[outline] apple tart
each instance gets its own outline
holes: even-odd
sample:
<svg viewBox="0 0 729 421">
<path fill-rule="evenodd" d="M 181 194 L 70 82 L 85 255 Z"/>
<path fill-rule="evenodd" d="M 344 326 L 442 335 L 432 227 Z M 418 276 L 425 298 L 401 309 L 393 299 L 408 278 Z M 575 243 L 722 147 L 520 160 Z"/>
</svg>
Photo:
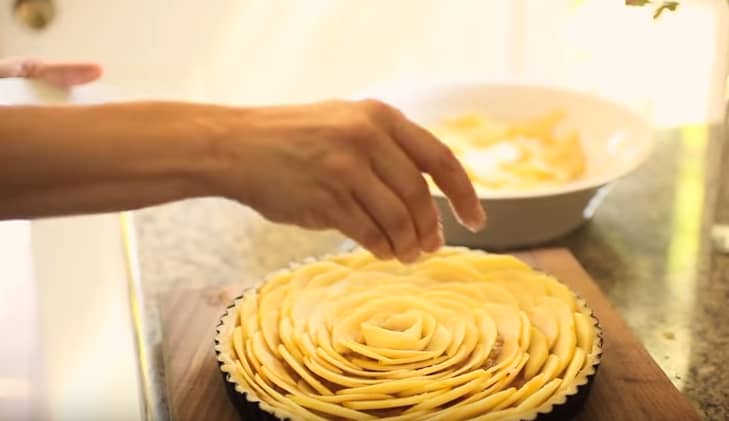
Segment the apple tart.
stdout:
<svg viewBox="0 0 729 421">
<path fill-rule="evenodd" d="M 375 259 L 370 253 L 361 250 L 314 260 L 272 274 L 258 287 L 245 291 L 226 312 L 219 323 L 215 346 L 218 362 L 231 397 L 245 419 L 336 420 L 529 420 L 564 414 L 558 411 L 578 408 L 600 363 L 602 337 L 598 323 L 585 303 L 556 278 L 534 270 L 515 257 L 448 246 L 409 265 Z"/>
</svg>

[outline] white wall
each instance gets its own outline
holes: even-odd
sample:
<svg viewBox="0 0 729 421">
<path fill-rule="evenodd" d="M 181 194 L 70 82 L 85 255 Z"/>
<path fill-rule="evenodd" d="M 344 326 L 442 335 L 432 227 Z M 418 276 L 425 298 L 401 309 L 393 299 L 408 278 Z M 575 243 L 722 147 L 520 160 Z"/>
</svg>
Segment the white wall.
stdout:
<svg viewBox="0 0 729 421">
<path fill-rule="evenodd" d="M 530 28 L 525 50 L 525 71 L 529 77 L 540 77 L 591 90 L 633 106 L 651 118 L 660 126 L 672 126 L 709 120 L 719 120 L 723 114 L 723 88 L 729 65 L 729 9 L 726 0 L 684 0 L 676 12 L 666 12 L 657 20 L 652 19 L 653 5 L 642 8 L 625 6 L 623 1 L 605 0 L 592 0 L 565 2 L 548 2 L 537 0 L 526 0 L 529 5 L 525 26 Z M 564 3 L 564 9 L 555 13 L 557 3 Z"/>
<path fill-rule="evenodd" d="M 55 58 L 75 57 L 97 59 L 108 68 L 107 81 L 137 91 L 179 96 L 235 101 L 275 101 L 343 95 L 366 84 L 400 75 L 434 76 L 479 76 L 505 73 L 511 63 L 508 43 L 510 12 L 507 2 L 495 0 L 417 0 L 350 2 L 330 0 L 285 1 L 281 0 L 215 0 L 203 3 L 195 0 L 165 1 L 129 0 L 111 1 L 58 0 L 60 12 L 57 20 L 44 35 L 30 36 L 9 21 L 9 16 L 0 13 L 0 39 L 11 40 L 1 47 L 4 54 L 24 54 L 29 51 Z"/>
<path fill-rule="evenodd" d="M 203 2 L 192 0 L 164 1 L 134 0 L 118 1 L 58 0 L 59 17 L 44 34 L 30 34 L 12 22 L 9 13 L 0 12 L 0 54 L 38 54 L 56 58 L 90 58 L 104 63 L 107 69 L 106 82 L 143 94 L 244 103 L 312 100 L 348 94 L 391 79 L 488 79 L 514 75 L 592 90 L 632 105 L 665 126 L 719 117 L 720 79 L 726 72 L 726 60 L 715 63 L 716 56 L 727 57 L 728 10 L 724 0 L 685 0 L 679 10 L 653 22 L 650 8 L 628 7 L 616 0 L 380 0 L 358 1 L 324 0 L 214 0 Z"/>
</svg>

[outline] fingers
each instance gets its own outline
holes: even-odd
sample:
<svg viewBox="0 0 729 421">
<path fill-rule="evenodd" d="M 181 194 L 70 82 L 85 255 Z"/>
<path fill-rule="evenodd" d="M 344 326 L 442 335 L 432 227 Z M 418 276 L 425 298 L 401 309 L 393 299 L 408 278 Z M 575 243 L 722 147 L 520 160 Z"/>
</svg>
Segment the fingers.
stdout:
<svg viewBox="0 0 729 421">
<path fill-rule="evenodd" d="M 307 203 L 311 208 L 308 214 L 286 212 L 291 200 L 284 204 L 269 198 L 257 207 L 265 215 L 282 213 L 281 221 L 317 228 L 336 228 L 380 257 L 395 257 L 404 262 L 411 262 L 417 259 L 422 251 L 434 251 L 443 244 L 437 209 L 422 173 L 429 173 L 451 201 L 458 215 L 473 229 L 483 225 L 485 216 L 467 175 L 450 150 L 429 133 L 408 120 L 396 110 L 378 101 L 362 101 L 357 103 L 341 102 L 320 103 L 310 106 L 267 108 L 265 113 L 257 114 L 264 121 L 256 127 L 273 127 L 271 141 L 267 142 L 262 155 L 271 154 L 272 162 L 251 158 L 248 166 L 271 172 L 269 167 L 281 168 L 276 175 L 280 186 L 298 186 L 304 198 L 295 202 Z M 327 196 L 319 201 L 311 200 L 318 191 Z M 266 185 L 259 188 L 265 193 Z"/>
<path fill-rule="evenodd" d="M 335 223 L 338 228 L 343 234 L 357 242 L 365 248 L 372 252 L 375 256 L 381 259 L 389 259 L 395 256 L 387 235 L 361 206 L 353 196 L 346 200 L 341 202 L 338 207 L 338 216 L 335 217 Z"/>
<path fill-rule="evenodd" d="M 0 78 L 25 77 L 25 72 L 22 59 L 9 58 L 0 60 Z"/>
<path fill-rule="evenodd" d="M 92 63 L 46 63 L 40 62 L 31 67 L 29 77 L 43 80 L 61 87 L 68 87 L 85 84 L 93 81 L 99 78 L 102 74 L 102 70 L 100 66 Z"/>
<path fill-rule="evenodd" d="M 93 63 L 73 62 L 61 62 L 55 63 L 38 59 L 24 58 L 12 58 L 10 59 L 0 60 L 0 77 L 17 77 L 37 79 L 45 81 L 58 86 L 66 88 L 91 82 L 99 78 L 103 73 L 102 68 L 98 65 Z"/>
<path fill-rule="evenodd" d="M 360 176 L 354 194 L 355 199 L 374 222 L 387 237 L 390 246 L 396 257 L 403 262 L 411 262 L 417 259 L 420 253 L 420 249 L 415 226 L 407 208 L 396 194 L 391 190 L 374 174 Z"/>
<path fill-rule="evenodd" d="M 418 169 L 402 150 L 391 142 L 382 143 L 372 163 L 373 169 L 379 177 L 399 198 L 407 208 L 414 224 L 421 249 L 427 252 L 433 252 L 443 245 L 443 239 L 436 207 L 424 178 Z"/>
<path fill-rule="evenodd" d="M 449 199 L 453 208 L 463 224 L 473 231 L 481 229 L 485 224 L 486 216 L 473 186 L 464 169 L 450 149 L 429 132 L 403 117 L 393 120 L 393 136 L 397 142 L 422 172 L 430 174 L 433 180 Z"/>
</svg>

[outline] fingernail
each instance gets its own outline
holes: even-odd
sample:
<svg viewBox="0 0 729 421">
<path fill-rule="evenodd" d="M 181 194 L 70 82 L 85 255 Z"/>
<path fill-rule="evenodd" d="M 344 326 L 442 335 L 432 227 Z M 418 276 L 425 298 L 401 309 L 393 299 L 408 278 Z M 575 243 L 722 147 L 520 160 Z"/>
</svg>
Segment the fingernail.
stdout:
<svg viewBox="0 0 729 421">
<path fill-rule="evenodd" d="M 464 225 L 467 229 L 473 233 L 477 233 L 482 230 L 485 226 L 485 221 L 481 222 L 475 222 L 471 221 L 473 222 L 466 222 Z"/>
<path fill-rule="evenodd" d="M 476 218 L 466 221 L 465 225 L 471 232 L 476 233 L 482 230 L 486 225 L 486 214 L 482 206 L 478 206 L 479 214 Z"/>
</svg>

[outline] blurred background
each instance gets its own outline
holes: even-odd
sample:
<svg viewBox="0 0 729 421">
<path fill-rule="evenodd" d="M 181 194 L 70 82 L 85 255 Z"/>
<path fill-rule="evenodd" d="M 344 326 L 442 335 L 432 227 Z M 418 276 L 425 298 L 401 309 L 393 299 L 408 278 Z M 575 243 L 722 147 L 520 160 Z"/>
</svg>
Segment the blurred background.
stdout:
<svg viewBox="0 0 729 421">
<path fill-rule="evenodd" d="M 0 19 L 0 56 L 37 54 L 53 58 L 97 59 L 108 69 L 104 82 L 128 93 L 239 103 L 301 101 L 349 95 L 371 85 L 401 79 L 496 79 L 516 77 L 583 88 L 623 101 L 647 113 L 660 125 L 681 124 L 718 116 L 728 37 L 726 4 L 721 0 L 693 0 L 681 2 L 680 13 L 665 12 L 660 19 L 652 20 L 654 7 L 627 7 L 621 0 L 510 0 L 415 0 L 352 2 L 329 0 L 214 0 L 202 5 L 195 0 L 163 1 L 136 0 L 92 2 L 80 0 L 53 0 L 57 13 L 44 30 L 31 31 L 14 18 L 11 0 L 6 0 Z"/>
<path fill-rule="evenodd" d="M 253 104 L 309 101 L 348 96 L 382 85 L 416 81 L 518 79 L 574 87 L 617 100 L 640 112 L 660 128 L 697 125 L 723 119 L 729 59 L 729 8 L 724 0 L 684 0 L 678 10 L 653 19 L 653 8 L 626 7 L 622 0 L 389 0 L 349 1 L 323 0 L 95 1 L 79 0 L 27 1 L 1 0 L 0 5 L 0 57 L 21 55 L 98 61 L 105 67 L 104 94 L 119 99 L 148 97 Z M 90 412 L 119 414 L 119 420 L 139 417 L 139 386 L 131 323 L 136 314 L 130 308 L 117 214 L 26 222 L 17 220 L 0 225 L 0 419 L 46 418 L 73 419 L 74 410 L 82 406 Z M 36 5 L 49 13 L 34 14 Z"/>
</svg>

